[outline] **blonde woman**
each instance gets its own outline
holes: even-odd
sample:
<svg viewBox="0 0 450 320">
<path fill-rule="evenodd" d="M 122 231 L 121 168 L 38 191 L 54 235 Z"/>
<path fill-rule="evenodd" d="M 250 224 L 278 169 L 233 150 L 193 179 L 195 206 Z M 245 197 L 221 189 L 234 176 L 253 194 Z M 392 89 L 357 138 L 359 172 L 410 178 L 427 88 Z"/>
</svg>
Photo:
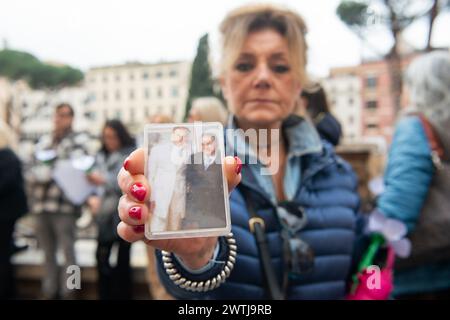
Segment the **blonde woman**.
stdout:
<svg viewBox="0 0 450 320">
<path fill-rule="evenodd" d="M 306 61 L 305 24 L 298 14 L 290 10 L 270 5 L 252 5 L 239 8 L 229 13 L 221 25 L 222 42 L 221 85 L 231 116 L 228 123 L 228 129 L 235 129 L 237 140 L 226 138 L 227 155 L 224 163 L 230 194 L 232 234 L 220 237 L 149 241 L 144 238 L 143 225 L 150 215 L 147 204 L 152 189 L 144 175 L 144 153 L 140 148 L 130 155 L 126 167 L 119 173 L 118 182 L 124 194 L 119 205 L 119 214 L 122 220 L 118 227 L 118 235 L 131 242 L 142 240 L 156 248 L 158 266 L 161 279 L 167 290 L 177 298 L 197 299 L 340 299 L 346 295 L 346 279 L 349 274 L 356 235 L 356 211 L 360 202 L 356 191 L 356 179 L 349 165 L 335 155 L 331 145 L 321 141 L 314 127 L 293 113 L 306 79 L 305 70 Z M 277 138 L 266 144 L 260 135 L 250 148 L 245 148 L 246 140 L 239 132 L 251 130 Z M 142 207 L 142 219 L 130 218 L 129 209 L 135 206 Z M 136 184 L 141 185 L 145 196 L 138 200 L 136 196 Z M 258 238 L 263 240 L 258 248 L 253 230 L 258 230 Z M 268 170 L 272 163 L 279 163 L 278 170 Z M 240 158 L 254 160 L 242 165 Z M 261 147 L 268 156 L 264 158 L 259 152 Z M 264 225 L 265 237 L 260 232 Z"/>
</svg>

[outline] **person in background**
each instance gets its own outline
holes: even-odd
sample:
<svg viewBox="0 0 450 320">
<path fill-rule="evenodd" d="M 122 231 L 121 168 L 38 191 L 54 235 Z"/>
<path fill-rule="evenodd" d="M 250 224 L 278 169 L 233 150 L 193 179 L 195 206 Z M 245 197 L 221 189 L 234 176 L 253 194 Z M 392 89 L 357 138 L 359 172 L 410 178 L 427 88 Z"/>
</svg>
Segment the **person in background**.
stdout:
<svg viewBox="0 0 450 320">
<path fill-rule="evenodd" d="M 420 237 L 422 223 L 433 223 L 433 218 L 444 213 L 450 214 L 450 202 L 446 200 L 450 195 L 450 181 L 441 175 L 446 173 L 449 178 L 450 137 L 450 54 L 446 52 L 433 52 L 415 59 L 408 68 L 405 77 L 405 89 L 404 94 L 409 106 L 405 116 L 401 118 L 396 127 L 393 140 L 390 149 L 384 177 L 385 187 L 377 202 L 377 210 L 389 218 L 399 220 L 406 224 L 410 236 Z M 414 242 L 412 242 L 412 255 L 404 261 L 398 259 L 395 274 L 394 297 L 409 299 L 450 299 L 450 261 L 446 252 L 437 252 L 433 254 L 426 260 L 412 264 L 412 258 L 414 254 Z M 442 145 L 447 162 L 444 166 L 443 171 L 435 169 L 431 153 L 431 145 L 426 133 L 426 129 L 416 113 L 422 114 L 431 125 Z M 431 218 L 429 222 L 421 218 L 430 207 L 435 208 L 430 214 Z M 435 234 L 434 241 L 442 241 L 448 238 L 448 234 L 442 237 Z M 442 185 L 437 185 L 438 181 L 443 181 L 442 176 L 447 182 Z"/>
<path fill-rule="evenodd" d="M 130 260 L 130 251 L 131 245 L 117 236 L 117 225 L 119 221 L 116 213 L 120 191 L 116 182 L 117 175 L 126 157 L 135 147 L 134 140 L 125 127 L 119 120 L 110 120 L 105 123 L 101 136 L 102 146 L 96 158 L 95 167 L 88 176 L 89 181 L 98 186 L 98 195 L 90 197 L 88 202 L 92 212 L 95 216 L 98 228 L 97 247 L 96 253 L 98 280 L 98 290 L 99 298 L 103 300 L 114 299 L 130 299 L 132 295 L 132 282 Z M 112 252 L 117 252 L 115 267 L 110 263 Z M 139 217 L 140 212 L 136 210 L 134 214 Z M 112 249 L 116 246 L 117 250 Z"/>
<path fill-rule="evenodd" d="M 81 132 L 77 133 L 73 130 L 74 110 L 68 103 L 62 103 L 56 107 L 54 115 L 54 129 L 52 133 L 41 137 L 36 146 L 35 156 L 28 176 L 33 206 L 32 211 L 36 216 L 36 230 L 39 243 L 45 254 L 44 271 L 42 286 L 43 299 L 54 299 L 58 298 L 67 299 L 74 298 L 75 291 L 69 289 L 67 285 L 67 278 L 71 275 L 66 272 L 68 266 L 76 265 L 75 252 L 75 242 L 76 220 L 81 216 L 81 206 L 73 204 L 65 195 L 63 191 L 53 179 L 52 174 L 58 161 L 67 161 L 92 154 L 91 146 L 92 140 L 88 133 Z M 59 270 L 57 258 L 57 251 L 60 246 L 64 255 L 63 269 Z"/>
<path fill-rule="evenodd" d="M 198 121 L 203 122 L 220 122 L 225 126 L 228 114 L 226 109 L 222 102 L 218 98 L 214 97 L 201 97 L 193 100 L 191 109 L 189 113 L 188 120 L 190 123 Z"/>
<path fill-rule="evenodd" d="M 14 271 L 11 262 L 11 258 L 13 247 L 13 233 L 16 220 L 28 212 L 27 201 L 22 173 L 22 169 L 21 162 L 17 156 L 11 148 L 10 141 L 10 133 L 5 123 L 0 122 L 0 300 L 15 299 L 14 276 Z"/>
<path fill-rule="evenodd" d="M 326 140 L 335 146 L 339 144 L 340 139 L 342 135 L 342 130 L 339 121 L 331 114 L 328 103 L 325 91 L 318 83 L 313 83 L 303 88 L 301 95 L 301 100 L 307 112 L 314 124 L 321 138 Z"/>
</svg>

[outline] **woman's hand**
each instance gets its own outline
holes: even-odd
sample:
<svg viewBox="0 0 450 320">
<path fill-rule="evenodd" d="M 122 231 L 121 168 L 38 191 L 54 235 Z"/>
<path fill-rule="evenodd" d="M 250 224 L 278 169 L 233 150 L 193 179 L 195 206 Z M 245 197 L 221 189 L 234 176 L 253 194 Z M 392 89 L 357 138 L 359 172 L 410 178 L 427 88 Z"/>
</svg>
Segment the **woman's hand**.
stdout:
<svg viewBox="0 0 450 320">
<path fill-rule="evenodd" d="M 124 162 L 124 166 L 120 171 L 118 175 L 118 184 L 122 191 L 123 195 L 120 199 L 118 209 L 121 220 L 117 228 L 119 236 L 125 240 L 131 242 L 142 240 L 147 244 L 158 249 L 168 251 L 177 254 L 189 268 L 196 269 L 200 268 L 208 263 L 212 256 L 217 242 L 217 237 L 212 237 L 181 239 L 149 240 L 144 237 L 144 225 L 151 214 L 150 208 L 148 206 L 151 190 L 147 179 L 144 175 L 144 150 L 141 148 L 134 151 Z M 240 181 L 241 177 L 240 172 L 241 162 L 238 158 L 226 157 L 224 161 L 225 172 L 230 192 L 235 188 Z"/>
<path fill-rule="evenodd" d="M 104 177 L 104 176 L 97 172 L 94 172 L 87 174 L 87 178 L 89 182 L 95 185 L 100 186 L 98 185 L 103 185 L 106 181 Z"/>
</svg>

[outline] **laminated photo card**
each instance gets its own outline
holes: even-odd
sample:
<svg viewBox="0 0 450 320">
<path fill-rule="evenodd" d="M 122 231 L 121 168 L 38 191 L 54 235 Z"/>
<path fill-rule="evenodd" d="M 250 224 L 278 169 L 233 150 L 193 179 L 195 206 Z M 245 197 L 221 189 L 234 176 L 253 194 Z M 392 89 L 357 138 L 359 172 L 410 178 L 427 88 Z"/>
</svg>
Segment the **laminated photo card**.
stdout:
<svg viewBox="0 0 450 320">
<path fill-rule="evenodd" d="M 144 135 L 145 157 L 145 174 L 150 184 L 151 194 L 149 206 L 150 210 L 150 217 L 145 226 L 145 234 L 147 239 L 165 239 L 215 236 L 227 235 L 231 229 L 227 181 L 222 164 L 225 156 L 224 145 L 223 127 L 220 123 L 202 122 L 194 123 L 168 124 L 150 124 L 145 127 Z"/>
</svg>

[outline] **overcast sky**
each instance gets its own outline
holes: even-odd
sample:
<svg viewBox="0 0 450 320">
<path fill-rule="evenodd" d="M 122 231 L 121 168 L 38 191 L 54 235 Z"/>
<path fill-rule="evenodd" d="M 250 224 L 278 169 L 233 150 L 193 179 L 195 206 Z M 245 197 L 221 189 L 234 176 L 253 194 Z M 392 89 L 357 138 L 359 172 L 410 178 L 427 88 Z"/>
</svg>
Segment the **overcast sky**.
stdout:
<svg viewBox="0 0 450 320">
<path fill-rule="evenodd" d="M 66 63 L 85 70 L 91 67 L 133 61 L 150 62 L 193 59 L 200 36 L 207 32 L 211 35 L 210 43 L 215 57 L 217 54 L 217 28 L 224 15 L 231 9 L 248 2 L 240 0 L 118 0 L 79 0 L 75 1 L 55 0 L 0 0 L 0 39 L 7 39 L 10 48 L 29 51 L 41 59 Z M 334 12 L 340 0 L 293 0 L 291 1 L 271 1 L 289 6 L 302 14 L 308 24 L 309 62 L 310 73 L 320 76 L 326 75 L 330 67 L 358 64 L 363 50 L 360 42 L 345 26 L 338 18 Z M 433 39 L 435 45 L 450 46 L 450 14 L 439 16 Z M 418 23 L 405 33 L 406 39 L 419 47 L 423 46 L 425 39 L 426 23 Z M 379 36 L 372 41 L 382 49 L 389 46 L 389 41 L 384 37 Z"/>
</svg>

